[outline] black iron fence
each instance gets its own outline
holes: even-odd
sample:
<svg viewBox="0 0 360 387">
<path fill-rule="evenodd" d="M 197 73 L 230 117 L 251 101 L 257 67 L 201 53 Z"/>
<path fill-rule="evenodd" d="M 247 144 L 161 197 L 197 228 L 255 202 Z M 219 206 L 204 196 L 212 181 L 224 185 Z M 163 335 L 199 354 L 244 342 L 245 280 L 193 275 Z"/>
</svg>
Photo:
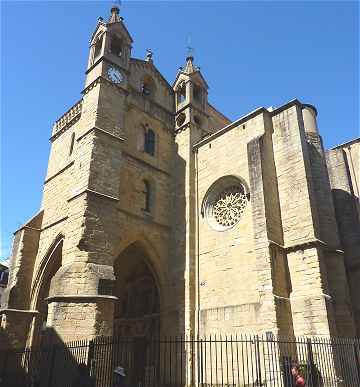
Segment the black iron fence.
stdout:
<svg viewBox="0 0 360 387">
<path fill-rule="evenodd" d="M 292 387 L 296 386 L 323 387 L 347 386 L 352 387 L 360 387 L 360 341 L 355 339 L 319 338 L 319 337 L 287 339 L 252 335 L 198 338 L 166 337 L 162 339 L 101 337 L 88 341 L 80 341 L 64 344 L 56 344 L 35 348 L 28 348 L 21 350 L 0 351 L 0 375 L 2 387 L 25 387 L 29 386 L 46 387 L 73 387 L 78 386 L 109 387 L 114 385 L 115 367 L 122 367 L 125 371 L 124 385 L 131 387 L 174 386 L 228 387 L 247 386 L 274 386 Z"/>
</svg>

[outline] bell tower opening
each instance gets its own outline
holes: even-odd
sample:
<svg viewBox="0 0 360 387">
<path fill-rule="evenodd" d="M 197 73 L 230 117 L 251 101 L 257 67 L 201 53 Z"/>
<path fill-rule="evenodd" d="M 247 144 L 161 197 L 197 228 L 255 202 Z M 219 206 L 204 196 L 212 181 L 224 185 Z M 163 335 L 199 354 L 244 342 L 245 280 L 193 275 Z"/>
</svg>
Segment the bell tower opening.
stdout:
<svg viewBox="0 0 360 387">
<path fill-rule="evenodd" d="M 186 100 L 186 86 L 185 82 L 184 82 L 179 85 L 176 93 L 177 97 L 177 104 L 179 105 L 185 102 Z"/>
<path fill-rule="evenodd" d="M 203 132 L 208 126 L 208 119 L 209 115 L 207 109 L 208 109 L 207 94 L 208 86 L 200 71 L 199 67 L 195 65 L 193 56 L 189 55 L 186 59 L 186 63 L 184 67 L 180 67 L 175 81 L 173 87 L 175 93 L 176 111 L 176 115 L 175 119 L 176 125 L 176 130 L 182 130 L 190 126 L 194 130 L 199 132 L 198 141 L 201 137 Z"/>
<path fill-rule="evenodd" d="M 94 53 L 93 57 L 95 62 L 100 56 L 102 51 L 103 41 L 103 34 L 101 34 L 97 39 L 94 48 Z"/>
<path fill-rule="evenodd" d="M 121 39 L 115 35 L 111 39 L 110 50 L 112 54 L 118 57 L 121 57 L 123 53 L 123 44 Z"/>
<path fill-rule="evenodd" d="M 159 292 L 156 279 L 153 271 L 149 264 L 149 259 L 145 250 L 140 244 L 135 242 L 124 250 L 116 260 L 114 266 L 114 271 L 116 279 L 113 294 L 118 297 L 118 301 L 115 307 L 114 320 L 114 335 L 129 338 L 146 338 L 159 336 L 160 330 L 160 301 Z"/>
</svg>

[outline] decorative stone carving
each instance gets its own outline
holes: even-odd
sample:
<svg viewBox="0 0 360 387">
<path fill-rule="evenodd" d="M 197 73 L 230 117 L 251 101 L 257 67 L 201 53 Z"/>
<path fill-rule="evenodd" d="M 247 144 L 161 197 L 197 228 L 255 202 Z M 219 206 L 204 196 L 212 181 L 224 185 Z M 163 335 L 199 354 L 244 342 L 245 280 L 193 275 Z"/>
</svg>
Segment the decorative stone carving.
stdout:
<svg viewBox="0 0 360 387">
<path fill-rule="evenodd" d="M 203 207 L 203 215 L 205 215 L 210 226 L 217 231 L 224 231 L 233 227 L 239 222 L 246 208 L 248 199 L 246 190 L 243 184 L 235 176 L 227 176 L 220 179 L 214 184 L 210 188 L 204 200 Z"/>
<path fill-rule="evenodd" d="M 247 200 L 243 189 L 241 185 L 237 186 L 232 186 L 226 189 L 222 192 L 218 196 L 213 206 L 213 213 L 214 217 L 218 224 L 224 227 L 230 227 L 234 225 L 239 222 L 240 218 L 246 207 Z"/>
</svg>

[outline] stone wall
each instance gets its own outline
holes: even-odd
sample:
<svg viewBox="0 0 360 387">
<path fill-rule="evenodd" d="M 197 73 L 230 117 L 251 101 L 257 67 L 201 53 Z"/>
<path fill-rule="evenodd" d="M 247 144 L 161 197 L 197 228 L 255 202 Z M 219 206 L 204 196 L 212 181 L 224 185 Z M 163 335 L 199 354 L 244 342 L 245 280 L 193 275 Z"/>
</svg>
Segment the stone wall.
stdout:
<svg viewBox="0 0 360 387">
<path fill-rule="evenodd" d="M 206 216 L 206 209 L 202 208 L 202 214 L 199 213 L 199 301 L 201 334 L 256 332 L 272 331 L 276 330 L 275 306 L 272 291 L 271 270 L 265 213 L 259 206 L 263 203 L 264 191 L 262 185 L 261 157 L 271 150 L 258 146 L 257 136 L 265 134 L 264 116 L 261 114 L 244 121 L 218 136 L 211 137 L 202 143 L 198 150 L 198 202 L 200 207 L 205 199 L 210 186 L 225 176 L 234 176 L 240 179 L 247 188 L 251 199 L 248 203 L 239 223 L 231 229 L 221 232 L 212 228 Z M 261 228 L 259 221 L 265 226 L 265 245 L 257 237 Z M 266 322 L 268 312 L 273 316 Z M 258 161 L 259 169 L 254 168 Z M 270 289 L 270 300 L 267 296 Z M 261 183 L 259 192 L 257 187 Z"/>
<path fill-rule="evenodd" d="M 322 249 L 321 255 L 323 256 L 328 283 L 328 290 L 336 323 L 336 330 L 339 336 L 353 336 L 355 335 L 348 283 L 344 263 L 344 258 L 341 248 L 338 228 L 336 221 L 334 205 L 331 190 L 328 172 L 325 158 L 325 154 L 320 136 L 312 130 L 310 123 L 305 120 L 305 125 L 306 141 L 308 150 L 310 170 L 310 175 L 309 184 L 311 184 L 314 195 L 312 199 L 315 210 L 314 215 L 318 221 L 318 227 L 317 234 L 322 244 L 318 246 Z"/>
<path fill-rule="evenodd" d="M 326 154 L 326 160 L 331 186 L 332 195 L 334 203 L 337 224 L 342 247 L 345 253 L 344 258 L 346 273 L 350 289 L 351 301 L 358 336 L 360 331 L 360 303 L 358 295 L 360 291 L 360 239 L 359 202 L 359 182 L 358 178 L 359 168 L 359 159 L 360 139 L 349 144 L 330 150 Z M 349 301 L 345 305 L 350 308 Z"/>
</svg>

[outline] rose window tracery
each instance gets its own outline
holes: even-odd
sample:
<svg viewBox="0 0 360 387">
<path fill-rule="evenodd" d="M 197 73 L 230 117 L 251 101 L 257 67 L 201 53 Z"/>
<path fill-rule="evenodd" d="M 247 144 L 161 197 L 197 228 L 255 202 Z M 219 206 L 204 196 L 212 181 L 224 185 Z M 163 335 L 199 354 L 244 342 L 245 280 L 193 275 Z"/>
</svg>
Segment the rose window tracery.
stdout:
<svg viewBox="0 0 360 387">
<path fill-rule="evenodd" d="M 247 199 L 245 194 L 243 191 L 241 186 L 233 186 L 226 189 L 219 194 L 214 203 L 213 208 L 213 215 L 218 224 L 223 226 L 228 227 L 235 225 L 240 220 L 241 216 L 244 211 L 246 207 Z"/>
<path fill-rule="evenodd" d="M 206 218 L 210 227 L 217 231 L 224 231 L 233 227 L 239 222 L 246 208 L 249 198 L 249 194 L 245 184 L 241 180 L 234 176 L 224 176 L 212 185 L 205 196 L 202 207 L 202 213 Z"/>
</svg>

